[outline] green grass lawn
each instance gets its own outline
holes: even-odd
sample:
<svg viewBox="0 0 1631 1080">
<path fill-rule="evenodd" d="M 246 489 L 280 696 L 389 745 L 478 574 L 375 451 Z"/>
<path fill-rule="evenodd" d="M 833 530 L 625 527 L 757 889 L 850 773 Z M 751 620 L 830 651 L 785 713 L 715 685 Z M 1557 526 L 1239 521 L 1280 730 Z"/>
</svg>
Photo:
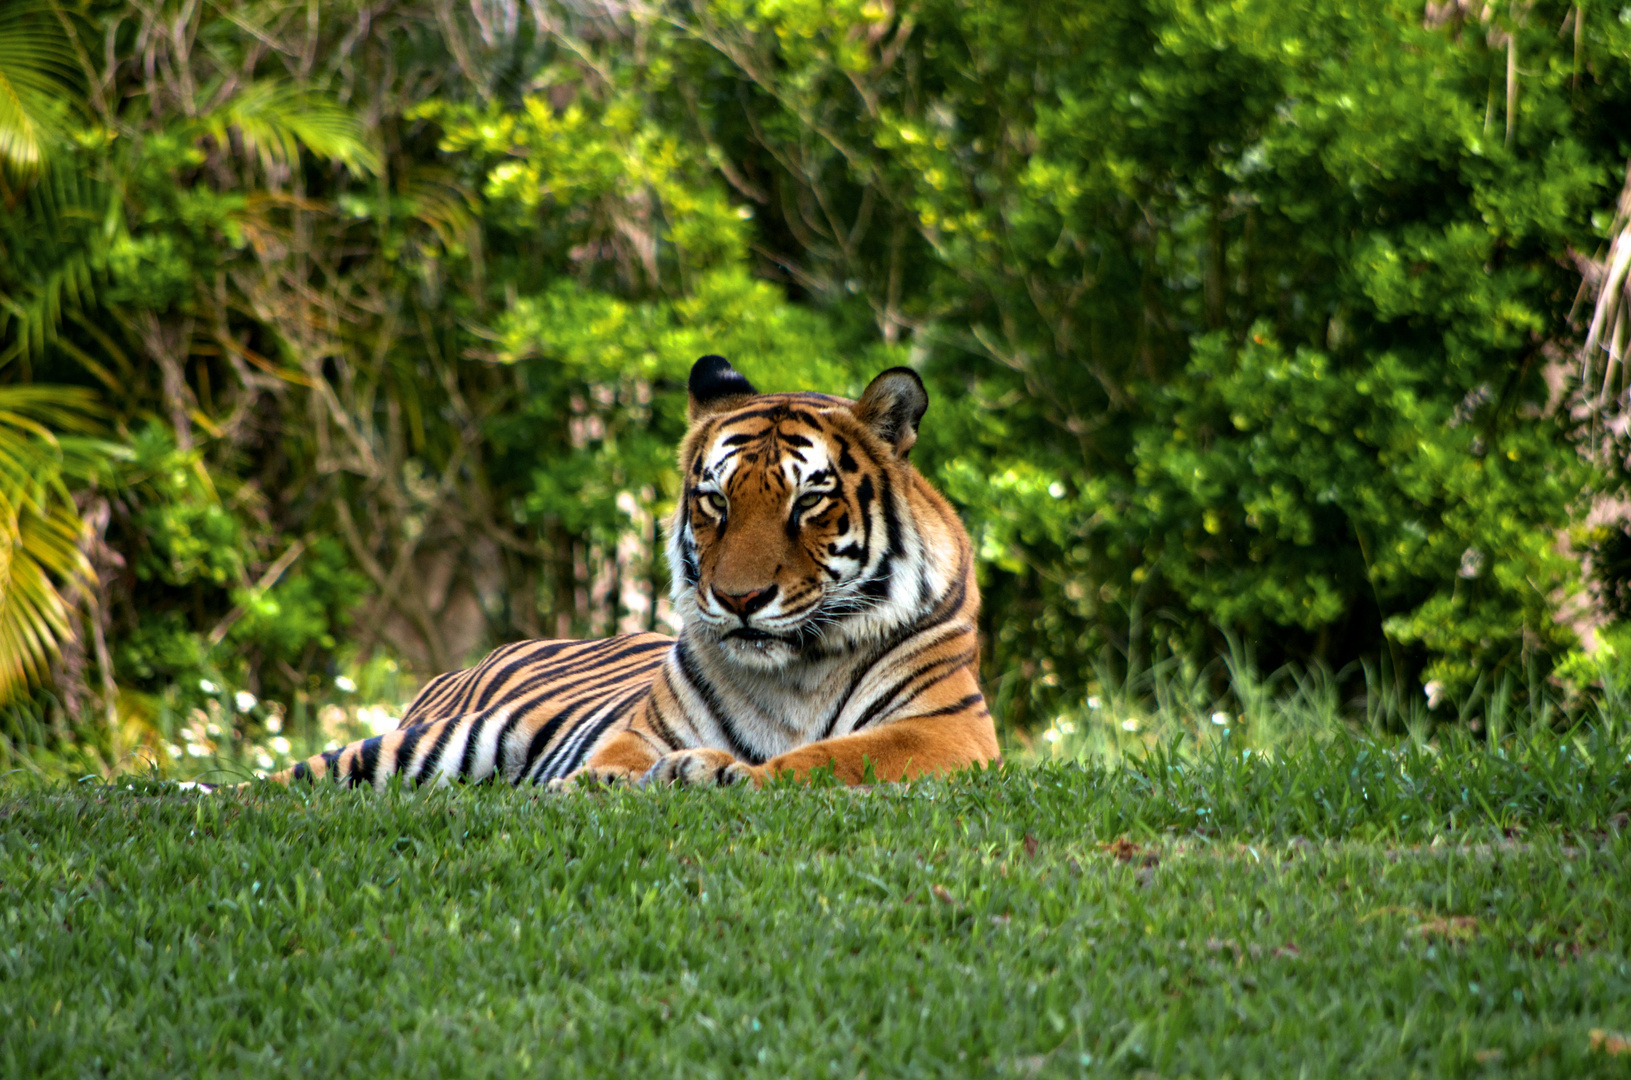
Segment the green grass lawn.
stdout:
<svg viewBox="0 0 1631 1080">
<path fill-rule="evenodd" d="M 1157 754 L 1140 765 L 1011 767 L 945 782 L 858 791 L 824 787 L 714 792 L 397 791 L 271 790 L 198 796 L 151 782 L 0 790 L 0 1069 L 8 1076 L 310 1075 L 427 1076 L 1194 1076 L 1631 1075 L 1613 1035 L 1631 1032 L 1631 779 L 1623 741 L 1545 738 L 1497 754 L 1463 742 L 1436 749 L 1343 739 L 1277 759 L 1232 753 Z"/>
</svg>

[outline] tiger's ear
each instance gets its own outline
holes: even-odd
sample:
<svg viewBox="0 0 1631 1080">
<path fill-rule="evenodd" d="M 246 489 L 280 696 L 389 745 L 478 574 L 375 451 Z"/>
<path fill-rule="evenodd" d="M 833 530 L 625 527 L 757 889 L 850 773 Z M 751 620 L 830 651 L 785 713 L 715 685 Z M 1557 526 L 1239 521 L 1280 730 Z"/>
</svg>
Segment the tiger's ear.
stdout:
<svg viewBox="0 0 1631 1080">
<path fill-rule="evenodd" d="M 906 458 L 917 438 L 918 425 L 928 406 L 928 398 L 920 377 L 909 367 L 895 367 L 882 372 L 870 383 L 853 410 L 854 414 L 881 439 L 892 447 L 899 458 Z"/>
<path fill-rule="evenodd" d="M 695 362 L 689 377 L 689 418 L 694 421 L 701 417 L 726 410 L 736 403 L 737 399 L 758 394 L 757 389 L 724 358 L 716 355 L 705 355 Z"/>
</svg>

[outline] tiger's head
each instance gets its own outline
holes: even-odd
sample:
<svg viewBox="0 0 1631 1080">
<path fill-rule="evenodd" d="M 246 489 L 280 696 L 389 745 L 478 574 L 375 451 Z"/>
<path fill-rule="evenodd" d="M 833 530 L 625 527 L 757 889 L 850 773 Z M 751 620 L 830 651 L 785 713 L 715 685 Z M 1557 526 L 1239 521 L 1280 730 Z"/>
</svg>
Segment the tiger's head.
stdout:
<svg viewBox="0 0 1631 1080">
<path fill-rule="evenodd" d="M 689 381 L 691 426 L 680 451 L 684 487 L 667 535 L 676 606 L 688 635 L 714 642 L 726 659 L 752 669 L 774 671 L 796 662 L 840 654 L 910 623 L 949 590 L 974 588 L 966 570 L 967 539 L 954 513 L 907 461 L 929 401 L 920 378 L 910 368 L 896 367 L 877 375 L 858 401 L 812 393 L 761 394 L 722 357 L 706 356 L 695 363 Z"/>
</svg>

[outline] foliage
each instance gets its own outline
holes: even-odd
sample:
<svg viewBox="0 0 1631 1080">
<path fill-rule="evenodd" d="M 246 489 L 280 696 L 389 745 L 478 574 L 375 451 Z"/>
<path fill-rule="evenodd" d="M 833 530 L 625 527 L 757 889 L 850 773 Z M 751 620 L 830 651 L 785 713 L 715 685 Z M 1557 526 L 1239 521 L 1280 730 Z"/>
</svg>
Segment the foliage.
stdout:
<svg viewBox="0 0 1631 1080">
<path fill-rule="evenodd" d="M 0 385 L 0 705 L 8 704 L 29 686 L 45 680 L 49 663 L 59 655 L 61 642 L 74 634 L 69 613 L 92 584 L 93 570 L 81 544 L 83 527 L 68 488 L 69 480 L 86 481 L 96 478 L 98 458 L 112 449 L 83 435 L 92 429 L 97 406 L 92 395 L 67 388 Z"/>
<path fill-rule="evenodd" d="M 1591 1032 L 1631 1027 L 1625 955 L 1631 920 L 1621 896 L 1631 857 L 1624 738 L 1562 739 L 1543 731 L 1495 751 L 1457 738 L 1434 750 L 1347 739 L 1283 760 L 1222 753 L 1186 763 L 1157 756 L 1127 767 L 1014 767 L 862 793 L 833 786 L 757 792 L 605 792 L 556 797 L 505 788 L 356 794 L 331 787 L 190 796 L 136 779 L 127 788 L 42 786 L 1 796 L 0 877 L 9 888 L 0 1067 L 19 1075 L 218 1073 L 377 1072 L 382 1059 L 398 1074 L 603 1075 L 607 1059 L 667 1075 L 903 1075 L 1278 1075 L 1309 1068 L 1366 1076 L 1463 1073 L 1488 1065 L 1525 1077 L 1603 1074 L 1615 1067 Z"/>
<path fill-rule="evenodd" d="M 671 504 L 686 366 L 704 352 L 726 353 L 761 386 L 855 393 L 879 367 L 911 362 L 930 383 L 931 409 L 914 458 L 960 506 L 980 551 L 987 681 L 1004 724 L 1037 733 L 1179 657 L 1226 694 L 1214 656 L 1247 641 L 1270 669 L 1289 661 L 1328 671 L 1344 703 L 1384 668 L 1395 698 L 1431 684 L 1470 717 L 1497 684 L 1525 697 L 1570 655 L 1581 568 L 1556 539 L 1624 481 L 1614 452 L 1580 455 L 1620 430 L 1576 396 L 1572 304 L 1613 276 L 1592 254 L 1619 228 L 1611 203 L 1624 177 L 1631 27 L 1590 5 L 1494 5 L 1481 17 L 1455 6 L 1109 1 L 1031 4 L 747 2 L 654 5 L 260 0 L 232 7 L 55 0 L 0 21 L 0 63 L 12 85 L 61 84 L 60 108 L 17 97 L 40 137 L 25 169 L 22 112 L 0 114 L 10 169 L 0 223 L 0 384 L 93 390 L 123 451 L 107 475 L 74 479 L 95 586 L 50 640 L 111 640 L 104 658 L 63 664 L 63 701 L 111 703 L 124 720 L 84 735 L 113 760 L 206 706 L 201 681 L 316 711 L 381 653 L 427 676 L 505 639 L 668 626 L 657 523 Z"/>
<path fill-rule="evenodd" d="M 1554 34 L 1574 9 L 1493 10 L 1494 23 L 1423 25 L 1420 7 L 1263 4 L 1217 7 L 1113 3 L 1018 9 L 921 4 L 891 23 L 882 11 L 781 4 L 756 19 L 720 16 L 695 28 L 756 87 L 765 113 L 796 113 L 820 139 L 761 141 L 793 162 L 777 182 L 803 185 L 822 206 L 884 200 L 909 216 L 921 277 L 892 305 L 876 272 L 870 296 L 930 343 L 932 372 L 1000 407 L 952 485 L 993 548 L 1018 548 L 987 594 L 999 611 L 998 649 L 1054 660 L 1061 692 L 1036 695 L 1045 707 L 1090 681 L 1092 657 L 1108 642 L 1136 667 L 1142 634 L 1203 655 L 1233 631 L 1284 655 L 1340 662 L 1385 653 L 1398 670 L 1470 693 L 1480 674 L 1518 669 L 1565 646 L 1553 615 L 1576 572 L 1551 550 L 1555 533 L 1578 511 L 1587 479 L 1544 376 L 1577 282 L 1564 253 L 1596 242 L 1589 216 L 1607 202 L 1627 145 L 1595 120 L 1624 105 L 1622 69 L 1597 61 L 1627 44 L 1623 25 L 1594 17 L 1577 39 Z M 1524 57 L 1522 83 L 1504 118 L 1496 104 L 1508 54 Z M 1014 521 L 1010 476 L 1061 497 L 1030 499 Z M 831 259 L 830 277 L 867 272 L 864 252 Z"/>
</svg>

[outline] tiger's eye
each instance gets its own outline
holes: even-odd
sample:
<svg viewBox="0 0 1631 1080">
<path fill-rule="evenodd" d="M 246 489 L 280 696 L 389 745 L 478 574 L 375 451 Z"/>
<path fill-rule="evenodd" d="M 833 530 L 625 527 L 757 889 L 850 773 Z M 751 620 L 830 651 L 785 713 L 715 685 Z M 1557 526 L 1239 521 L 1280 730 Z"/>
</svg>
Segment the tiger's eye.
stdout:
<svg viewBox="0 0 1631 1080">
<path fill-rule="evenodd" d="M 719 516 L 723 516 L 726 512 L 728 505 L 725 499 L 717 493 L 711 492 L 706 492 L 701 495 L 701 499 L 709 509 Z"/>
<path fill-rule="evenodd" d="M 796 501 L 795 506 L 799 509 L 804 510 L 808 510 L 813 508 L 821 502 L 826 497 L 824 493 L 816 492 L 811 492 L 803 495 Z"/>
</svg>

